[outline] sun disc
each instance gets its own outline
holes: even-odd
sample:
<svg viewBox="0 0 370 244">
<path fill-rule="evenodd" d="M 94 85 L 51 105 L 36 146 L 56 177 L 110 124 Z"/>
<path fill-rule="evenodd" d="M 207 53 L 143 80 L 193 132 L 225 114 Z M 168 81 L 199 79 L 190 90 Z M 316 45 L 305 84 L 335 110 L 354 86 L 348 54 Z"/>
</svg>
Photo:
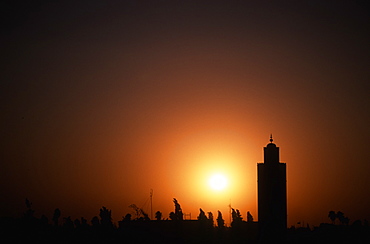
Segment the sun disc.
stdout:
<svg viewBox="0 0 370 244">
<path fill-rule="evenodd" d="M 214 190 L 215 190 L 219 191 L 224 189 L 227 185 L 227 180 L 225 176 L 221 174 L 215 174 L 211 176 L 209 180 L 209 186 Z"/>
</svg>

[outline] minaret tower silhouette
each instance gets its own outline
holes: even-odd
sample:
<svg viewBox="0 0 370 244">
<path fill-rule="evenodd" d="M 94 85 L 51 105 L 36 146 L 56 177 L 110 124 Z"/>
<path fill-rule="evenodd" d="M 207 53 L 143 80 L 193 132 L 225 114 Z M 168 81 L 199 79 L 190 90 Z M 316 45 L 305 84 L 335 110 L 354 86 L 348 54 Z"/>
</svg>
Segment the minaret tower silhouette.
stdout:
<svg viewBox="0 0 370 244">
<path fill-rule="evenodd" d="M 286 163 L 279 163 L 279 148 L 273 142 L 272 133 L 270 137 L 270 142 L 264 149 L 264 163 L 257 163 L 258 199 L 258 217 L 260 238 L 267 241 L 272 240 L 276 241 L 280 239 L 284 239 L 286 235 L 287 225 L 287 201 L 286 178 Z"/>
</svg>

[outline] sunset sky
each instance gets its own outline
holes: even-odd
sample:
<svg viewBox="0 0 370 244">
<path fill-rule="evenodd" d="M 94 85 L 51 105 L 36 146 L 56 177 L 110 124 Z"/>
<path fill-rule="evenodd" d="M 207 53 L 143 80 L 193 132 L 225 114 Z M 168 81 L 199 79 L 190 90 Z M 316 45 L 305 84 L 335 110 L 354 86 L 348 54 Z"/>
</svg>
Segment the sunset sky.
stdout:
<svg viewBox="0 0 370 244">
<path fill-rule="evenodd" d="M 161 211 L 166 219 L 174 208 L 172 199 L 177 198 L 184 212 L 196 219 L 200 208 L 217 216 L 217 209 L 222 212 L 225 220 L 229 223 L 228 204 L 239 210 L 245 220 L 247 210 L 257 219 L 257 163 L 263 161 L 263 147 L 267 145 L 271 132 L 280 151 L 280 161 L 287 164 L 288 227 L 303 221 L 312 225 L 330 221 L 327 216 L 330 210 L 341 211 L 352 220 L 370 218 L 370 84 L 370 11 L 364 1 L 89 1 L 9 1 L 1 6 L 2 25 L 1 29 L 0 138 L 0 216 L 21 216 L 26 208 L 24 201 L 27 197 L 33 204 L 36 216 L 44 214 L 51 218 L 55 208 L 60 208 L 63 216 L 93 218 L 103 205 L 111 210 L 115 222 L 131 211 L 129 204 L 135 204 L 150 213 L 148 200 L 153 188 L 153 211 Z M 224 175 L 228 182 L 224 189 L 217 191 L 208 186 L 209 178 L 215 173 Z"/>
</svg>

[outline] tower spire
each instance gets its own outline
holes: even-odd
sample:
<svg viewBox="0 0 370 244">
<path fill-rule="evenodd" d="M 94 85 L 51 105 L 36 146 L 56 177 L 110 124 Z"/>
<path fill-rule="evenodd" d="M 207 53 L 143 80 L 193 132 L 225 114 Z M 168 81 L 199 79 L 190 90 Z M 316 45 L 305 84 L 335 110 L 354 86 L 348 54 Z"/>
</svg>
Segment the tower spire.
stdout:
<svg viewBox="0 0 370 244">
<path fill-rule="evenodd" d="M 279 163 L 279 148 L 273 142 L 272 134 L 270 134 L 270 141 L 264 149 L 264 162 L 257 164 L 258 203 L 258 218 L 261 241 L 265 243 L 275 242 L 275 240 L 285 240 L 287 227 L 287 199 L 286 176 L 286 163 Z"/>
</svg>

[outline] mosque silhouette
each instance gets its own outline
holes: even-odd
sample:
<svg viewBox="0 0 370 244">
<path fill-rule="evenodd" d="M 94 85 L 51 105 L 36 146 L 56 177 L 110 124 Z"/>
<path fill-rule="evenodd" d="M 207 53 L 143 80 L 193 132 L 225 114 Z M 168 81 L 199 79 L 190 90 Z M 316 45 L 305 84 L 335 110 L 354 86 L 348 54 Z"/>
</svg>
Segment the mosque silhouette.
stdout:
<svg viewBox="0 0 370 244">
<path fill-rule="evenodd" d="M 257 164 L 258 201 L 258 211 L 259 233 L 260 237 L 266 239 L 267 242 L 270 239 L 276 240 L 281 239 L 285 239 L 287 228 L 287 198 L 286 175 L 286 164 L 279 161 L 279 148 L 273 143 L 272 134 L 270 137 L 270 142 L 264 149 L 264 162 Z"/>
</svg>

